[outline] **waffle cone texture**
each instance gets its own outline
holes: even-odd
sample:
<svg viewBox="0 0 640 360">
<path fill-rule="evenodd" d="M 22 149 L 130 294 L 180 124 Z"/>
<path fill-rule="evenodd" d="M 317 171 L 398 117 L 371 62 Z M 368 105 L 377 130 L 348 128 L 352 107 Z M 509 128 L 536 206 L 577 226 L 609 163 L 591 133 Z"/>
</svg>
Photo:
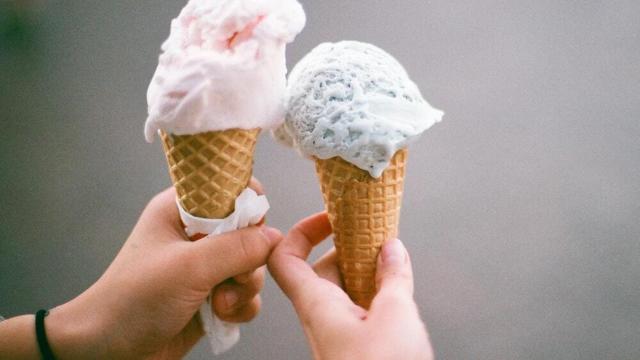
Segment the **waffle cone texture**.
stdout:
<svg viewBox="0 0 640 360">
<path fill-rule="evenodd" d="M 175 135 L 161 132 L 162 141 L 169 168 L 170 176 L 177 193 L 178 199 L 184 210 L 196 217 L 215 219 L 221 219 L 226 217 L 234 211 L 235 201 L 239 195 L 249 184 L 252 174 L 254 152 L 260 129 L 248 130 L 233 129 L 229 130 L 209 132 L 192 135 Z"/>
<path fill-rule="evenodd" d="M 376 292 L 375 277 L 377 257 L 384 242 L 397 237 L 404 182 L 406 172 L 407 150 L 403 149 L 397 152 L 380 178 L 374 178 L 367 172 L 338 157 L 327 159 L 316 159 L 316 171 L 320 182 L 326 208 L 333 230 L 339 268 L 346 291 L 356 304 L 368 309 Z"/>
</svg>

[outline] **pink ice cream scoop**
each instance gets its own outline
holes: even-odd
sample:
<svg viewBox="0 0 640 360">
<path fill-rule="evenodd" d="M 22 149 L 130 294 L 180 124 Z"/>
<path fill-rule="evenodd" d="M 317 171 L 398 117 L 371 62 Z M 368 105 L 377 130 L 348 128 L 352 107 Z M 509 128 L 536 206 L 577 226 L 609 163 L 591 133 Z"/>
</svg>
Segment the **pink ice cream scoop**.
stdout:
<svg viewBox="0 0 640 360">
<path fill-rule="evenodd" d="M 286 86 L 286 73 L 285 48 L 304 27 L 306 19 L 301 5 L 295 0 L 190 0 L 177 18 L 172 21 L 170 37 L 163 44 L 158 66 L 149 86 L 147 95 L 148 107 L 148 116 L 145 127 L 145 137 L 150 143 L 159 129 L 177 135 L 183 135 L 231 129 L 271 129 L 281 124 L 284 117 L 283 99 Z"/>
</svg>

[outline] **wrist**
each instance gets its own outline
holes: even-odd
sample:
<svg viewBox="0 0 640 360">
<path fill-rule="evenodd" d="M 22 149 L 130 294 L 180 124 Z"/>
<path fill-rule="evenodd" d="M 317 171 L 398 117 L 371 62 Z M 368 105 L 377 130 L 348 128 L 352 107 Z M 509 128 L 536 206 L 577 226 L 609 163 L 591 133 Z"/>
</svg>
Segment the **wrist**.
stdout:
<svg viewBox="0 0 640 360">
<path fill-rule="evenodd" d="M 102 358 L 107 357 L 107 342 L 103 335 L 104 333 L 105 324 L 100 315 L 100 309 L 97 307 L 91 307 L 90 304 L 84 304 L 83 298 L 78 298 L 54 308 L 49 311 L 49 315 L 45 318 L 44 325 L 48 341 L 53 353 L 57 359 L 98 358 Z"/>
</svg>

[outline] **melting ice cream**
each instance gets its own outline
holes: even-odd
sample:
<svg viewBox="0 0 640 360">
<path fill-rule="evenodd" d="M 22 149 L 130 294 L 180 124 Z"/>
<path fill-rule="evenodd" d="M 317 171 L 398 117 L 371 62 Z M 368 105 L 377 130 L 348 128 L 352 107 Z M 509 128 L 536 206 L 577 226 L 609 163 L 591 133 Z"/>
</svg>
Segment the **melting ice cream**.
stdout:
<svg viewBox="0 0 640 360">
<path fill-rule="evenodd" d="M 147 95 L 148 107 L 148 116 L 145 127 L 145 137 L 150 143 L 159 129 L 178 135 L 234 129 L 274 128 L 282 123 L 284 116 L 284 95 L 286 84 L 285 46 L 292 41 L 305 25 L 305 15 L 301 5 L 295 0 L 190 0 L 176 19 L 172 20 L 170 37 L 163 44 L 158 66 L 150 84 Z"/>
<path fill-rule="evenodd" d="M 352 41 L 344 41 L 337 43 L 324 43 L 315 48 L 296 65 L 289 76 L 286 98 L 287 112 L 285 123 L 273 133 L 281 141 L 295 147 L 306 156 L 326 159 L 338 156 L 377 177 L 381 175 L 396 152 L 418 138 L 423 132 L 442 119 L 443 112 L 432 107 L 422 96 L 416 84 L 411 80 L 402 65 L 388 53 L 370 44 Z"/>
</svg>

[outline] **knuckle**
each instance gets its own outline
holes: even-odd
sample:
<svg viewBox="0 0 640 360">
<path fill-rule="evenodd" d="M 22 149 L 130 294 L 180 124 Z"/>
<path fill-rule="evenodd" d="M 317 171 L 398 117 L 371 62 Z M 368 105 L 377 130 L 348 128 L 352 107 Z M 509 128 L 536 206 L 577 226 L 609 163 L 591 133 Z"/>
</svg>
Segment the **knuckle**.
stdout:
<svg viewBox="0 0 640 360">
<path fill-rule="evenodd" d="M 246 259 L 250 261 L 260 262 L 260 266 L 266 259 L 269 249 L 268 240 L 264 234 L 256 228 L 250 228 L 244 230 L 241 232 L 240 241 L 242 256 Z"/>
<path fill-rule="evenodd" d="M 394 277 L 401 281 L 406 282 L 412 282 L 412 276 L 410 272 L 409 271 L 401 270 L 399 271 L 397 271 L 393 272 L 392 277 Z"/>
<path fill-rule="evenodd" d="M 216 315 L 222 318 L 225 314 L 226 309 L 226 305 L 225 301 L 224 296 L 220 290 L 216 289 L 213 292 L 211 301 L 211 305 L 212 309 Z"/>
<path fill-rule="evenodd" d="M 240 308 L 232 314 L 220 316 L 221 319 L 225 321 L 237 323 L 247 322 L 252 320 L 259 314 L 261 307 L 261 300 L 259 296 L 256 296 L 253 300 L 246 305 Z"/>
<path fill-rule="evenodd" d="M 385 308 L 395 308 L 409 310 L 415 308 L 416 306 L 412 296 L 408 296 L 405 292 L 389 290 L 390 291 L 381 291 L 377 296 L 377 302 L 380 307 Z"/>
<path fill-rule="evenodd" d="M 260 272 L 256 271 L 253 275 L 251 279 L 246 285 L 247 291 L 253 295 L 254 295 L 261 291 L 264 285 L 264 272 Z"/>
<path fill-rule="evenodd" d="M 378 277 L 383 282 L 390 281 L 412 282 L 412 276 L 411 272 L 404 269 L 399 269 L 388 269 L 380 273 Z"/>
<path fill-rule="evenodd" d="M 174 192 L 173 188 L 169 188 L 155 195 L 151 198 L 147 204 L 147 208 L 150 209 L 155 209 L 160 207 L 165 203 L 169 200 L 167 199 L 173 198 L 171 194 L 175 193 Z"/>
<path fill-rule="evenodd" d="M 259 268 L 253 273 L 252 278 L 257 284 L 263 284 L 265 280 L 266 273 L 265 266 L 262 266 Z"/>
<path fill-rule="evenodd" d="M 148 209 L 152 209 L 158 207 L 158 206 L 161 202 L 161 197 L 162 193 L 160 193 L 155 195 L 148 201 L 147 206 Z"/>
<path fill-rule="evenodd" d="M 253 177 L 252 176 L 250 183 L 250 187 L 259 194 L 263 194 L 264 192 L 264 188 L 262 184 L 257 178 Z"/>
<path fill-rule="evenodd" d="M 296 223 L 289 231 L 290 235 L 301 238 L 306 238 L 306 235 L 304 229 L 304 225 L 301 223 Z"/>
<path fill-rule="evenodd" d="M 251 281 L 253 272 L 248 272 L 250 273 L 245 273 L 238 275 L 234 276 L 233 279 L 235 282 L 241 285 L 247 284 L 247 283 Z"/>
<path fill-rule="evenodd" d="M 240 249 L 242 258 L 247 259 L 253 259 L 255 252 L 253 242 L 256 242 L 252 239 L 255 237 L 247 231 L 242 231 L 240 238 Z"/>
</svg>

